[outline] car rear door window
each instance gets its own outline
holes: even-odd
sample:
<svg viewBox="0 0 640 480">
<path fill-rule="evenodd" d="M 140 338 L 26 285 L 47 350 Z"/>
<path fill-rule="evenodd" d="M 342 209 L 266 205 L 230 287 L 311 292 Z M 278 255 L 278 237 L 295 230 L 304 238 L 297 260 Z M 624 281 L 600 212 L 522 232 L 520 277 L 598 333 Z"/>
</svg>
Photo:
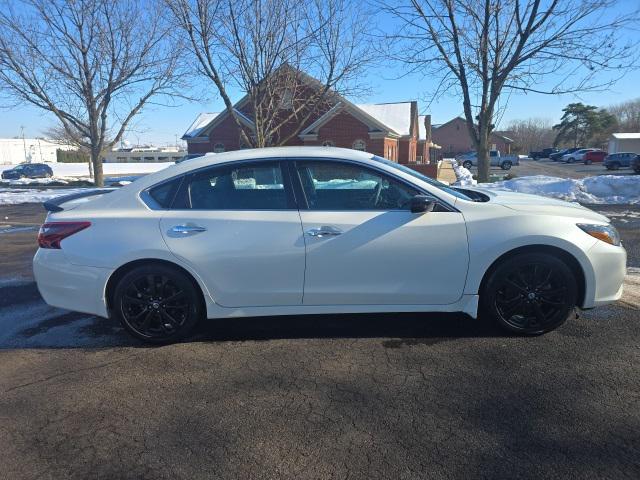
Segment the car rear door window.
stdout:
<svg viewBox="0 0 640 480">
<path fill-rule="evenodd" d="M 336 211 L 353 210 L 406 210 L 410 208 L 410 199 L 419 193 L 416 189 L 375 170 L 346 162 L 324 161 L 296 161 L 300 179 L 307 201 L 309 210 L 332 210 Z"/>
<path fill-rule="evenodd" d="M 235 166 L 223 166 L 213 167 L 196 173 L 189 177 L 186 193 L 191 208 L 201 210 L 278 210 L 292 208 L 288 195 L 280 163 L 276 162 L 263 162 L 247 163 Z"/>
</svg>

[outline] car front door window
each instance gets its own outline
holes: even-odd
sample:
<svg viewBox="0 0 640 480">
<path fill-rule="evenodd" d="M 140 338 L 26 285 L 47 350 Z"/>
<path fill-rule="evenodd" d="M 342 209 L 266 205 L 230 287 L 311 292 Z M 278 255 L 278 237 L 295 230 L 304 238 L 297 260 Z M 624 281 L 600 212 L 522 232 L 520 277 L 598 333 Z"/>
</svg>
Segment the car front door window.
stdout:
<svg viewBox="0 0 640 480">
<path fill-rule="evenodd" d="M 403 183 L 374 170 L 347 163 L 330 161 L 305 161 L 297 162 L 299 175 L 307 201 L 309 210 L 340 211 L 398 210 L 408 210 L 411 198 L 419 193 L 416 189 L 409 187 Z"/>
</svg>

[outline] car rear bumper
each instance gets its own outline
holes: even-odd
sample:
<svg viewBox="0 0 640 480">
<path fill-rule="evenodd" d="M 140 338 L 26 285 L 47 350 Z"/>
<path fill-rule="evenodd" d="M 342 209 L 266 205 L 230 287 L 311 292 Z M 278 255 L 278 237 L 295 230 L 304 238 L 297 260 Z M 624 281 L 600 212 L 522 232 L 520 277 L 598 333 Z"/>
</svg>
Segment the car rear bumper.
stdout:
<svg viewBox="0 0 640 480">
<path fill-rule="evenodd" d="M 39 291 L 46 303 L 52 306 L 95 315 L 103 317 L 108 317 L 105 299 L 105 286 L 112 271 L 111 269 L 76 265 L 70 263 L 62 250 L 52 249 L 39 249 L 34 257 L 33 264 L 34 275 Z"/>
<path fill-rule="evenodd" d="M 609 304 L 618 300 L 622 297 L 624 279 L 626 274 L 626 266 L 627 254 L 625 249 L 621 246 L 615 247 L 599 240 L 587 253 L 593 270 L 593 284 L 589 286 L 589 279 L 587 279 L 587 287 L 585 293 L 585 297 L 582 308 L 589 308 Z"/>
</svg>

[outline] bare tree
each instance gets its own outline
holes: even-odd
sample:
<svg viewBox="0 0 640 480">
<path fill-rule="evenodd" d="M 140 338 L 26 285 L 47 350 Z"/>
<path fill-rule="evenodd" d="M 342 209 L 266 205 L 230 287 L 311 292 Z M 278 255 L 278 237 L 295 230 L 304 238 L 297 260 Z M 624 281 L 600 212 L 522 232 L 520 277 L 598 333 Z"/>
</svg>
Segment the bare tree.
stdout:
<svg viewBox="0 0 640 480">
<path fill-rule="evenodd" d="M 509 123 L 507 129 L 507 135 L 514 140 L 514 146 L 513 150 L 525 154 L 531 151 L 538 151 L 553 145 L 556 135 L 552 128 L 553 123 L 550 119 L 540 118 L 530 118 L 528 119 L 514 120 Z"/>
<path fill-rule="evenodd" d="M 166 0 L 176 18 L 178 30 L 182 32 L 191 51 L 198 71 L 213 83 L 240 132 L 240 139 L 246 146 L 257 147 L 281 145 L 297 135 L 314 113 L 331 104 L 334 93 L 351 94 L 361 91 L 363 70 L 373 58 L 371 50 L 364 41 L 365 32 L 369 26 L 362 8 L 346 0 Z M 246 94 L 247 107 L 242 112 L 234 109 L 229 92 L 237 88 Z"/>
<path fill-rule="evenodd" d="M 398 19 L 399 28 L 386 34 L 394 43 L 394 57 L 403 62 L 410 72 L 421 72 L 436 80 L 436 92 L 454 92 L 461 97 L 470 135 L 478 151 L 480 181 L 487 181 L 489 174 L 489 137 L 502 107 L 500 101 L 505 93 L 526 92 L 557 94 L 603 88 L 614 80 L 597 81 L 603 71 L 623 72 L 632 67 L 637 56 L 631 36 L 622 36 L 631 22 L 637 22 L 637 12 L 624 12 L 630 5 L 624 6 L 617 0 L 389 0 L 383 8 Z"/>
<path fill-rule="evenodd" d="M 640 132 L 640 97 L 639 99 L 631 100 L 607 107 L 608 112 L 612 114 L 616 119 L 617 127 L 620 132 Z"/>
<path fill-rule="evenodd" d="M 133 118 L 154 98 L 171 92 L 179 78 L 177 71 L 178 50 L 168 41 L 169 26 L 162 19 L 167 17 L 150 2 L 139 2 L 132 0 L 20 0 L 2 2 L 0 12 L 0 88 L 13 99 L 32 105 L 52 113 L 60 123 L 68 140 L 89 151 L 96 185 L 103 186 L 102 155 L 121 138 Z"/>
</svg>

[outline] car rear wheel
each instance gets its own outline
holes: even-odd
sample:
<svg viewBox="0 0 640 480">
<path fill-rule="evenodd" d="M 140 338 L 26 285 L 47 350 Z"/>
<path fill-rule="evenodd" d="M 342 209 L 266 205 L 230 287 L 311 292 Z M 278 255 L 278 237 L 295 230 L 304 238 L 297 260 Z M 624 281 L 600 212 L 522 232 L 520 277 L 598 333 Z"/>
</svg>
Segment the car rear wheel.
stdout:
<svg viewBox="0 0 640 480">
<path fill-rule="evenodd" d="M 162 265 L 149 265 L 136 268 L 123 276 L 115 288 L 113 311 L 126 330 L 135 337 L 148 343 L 159 344 L 169 343 L 181 340 L 192 330 L 203 314 L 199 293 L 192 281 L 186 274 L 177 269 Z"/>
<path fill-rule="evenodd" d="M 463 167 L 467 169 L 470 169 L 472 166 L 472 162 L 470 161 L 467 161 L 463 162 Z"/>
<path fill-rule="evenodd" d="M 592 164 L 592 160 L 585 160 L 584 163 L 585 165 L 589 165 Z"/>
<path fill-rule="evenodd" d="M 501 168 L 504 170 L 510 170 L 512 166 L 512 162 L 510 161 L 506 161 L 501 164 Z"/>
<path fill-rule="evenodd" d="M 618 170 L 620 167 L 620 163 L 616 162 L 614 162 L 609 165 L 606 167 L 610 170 Z"/>
<path fill-rule="evenodd" d="M 501 263 L 490 275 L 481 294 L 481 304 L 482 312 L 494 320 L 504 329 L 524 335 L 538 335 L 551 331 L 563 324 L 571 314 L 577 302 L 577 286 L 575 277 L 569 267 L 561 260 L 551 255 L 542 253 L 532 253 L 514 256 Z"/>
</svg>

